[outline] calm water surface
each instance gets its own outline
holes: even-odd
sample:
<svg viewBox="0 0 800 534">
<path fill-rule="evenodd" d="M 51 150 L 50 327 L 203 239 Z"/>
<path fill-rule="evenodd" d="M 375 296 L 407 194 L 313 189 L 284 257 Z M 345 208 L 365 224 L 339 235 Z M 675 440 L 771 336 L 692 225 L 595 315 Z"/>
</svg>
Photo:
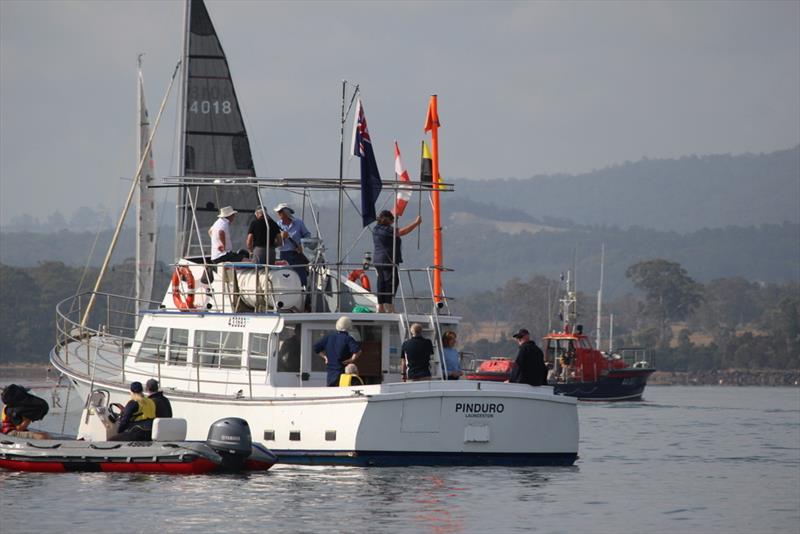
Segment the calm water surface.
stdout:
<svg viewBox="0 0 800 534">
<path fill-rule="evenodd" d="M 264 474 L 213 476 L 176 476 L 91 473 L 56 475 L 0 472 L 0 532 L 115 532 L 129 529 L 168 532 L 481 532 L 704 533 L 797 532 L 800 524 L 800 388 L 669 387 L 650 386 L 642 403 L 579 404 L 581 437 L 579 461 L 572 468 L 366 468 L 277 466 Z M 59 430 L 62 421 L 57 409 L 49 428 Z"/>
</svg>

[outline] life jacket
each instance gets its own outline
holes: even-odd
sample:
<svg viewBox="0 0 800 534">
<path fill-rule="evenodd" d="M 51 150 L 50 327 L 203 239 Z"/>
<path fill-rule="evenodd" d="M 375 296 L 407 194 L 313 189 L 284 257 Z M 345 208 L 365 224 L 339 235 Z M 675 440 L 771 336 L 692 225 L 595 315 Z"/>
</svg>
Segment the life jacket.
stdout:
<svg viewBox="0 0 800 534">
<path fill-rule="evenodd" d="M 341 374 L 339 381 L 339 387 L 347 387 L 352 385 L 364 385 L 363 381 L 358 375 L 350 374 Z M 353 383 L 357 381 L 356 384 Z"/>
<path fill-rule="evenodd" d="M 155 419 L 156 415 L 156 407 L 154 401 L 146 396 L 141 399 L 136 399 L 137 404 L 138 406 L 136 411 L 131 418 L 132 422 Z"/>
<path fill-rule="evenodd" d="M 2 426 L 0 429 L 0 433 L 4 434 L 8 434 L 12 431 L 16 430 L 16 426 L 13 422 L 11 417 L 6 413 L 7 407 L 3 407 L 2 412 Z"/>
</svg>

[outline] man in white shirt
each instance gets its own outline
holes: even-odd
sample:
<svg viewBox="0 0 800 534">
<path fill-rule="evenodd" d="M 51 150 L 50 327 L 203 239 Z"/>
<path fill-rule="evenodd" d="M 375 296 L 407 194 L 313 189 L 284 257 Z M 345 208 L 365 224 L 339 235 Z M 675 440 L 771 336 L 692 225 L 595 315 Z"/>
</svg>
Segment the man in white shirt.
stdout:
<svg viewBox="0 0 800 534">
<path fill-rule="evenodd" d="M 237 212 L 230 206 L 226 206 L 221 209 L 216 221 L 209 230 L 209 235 L 211 239 L 211 263 L 232 262 L 237 262 L 242 260 L 244 256 L 241 252 L 232 252 L 232 247 L 230 229 L 230 225 L 235 219 Z"/>
</svg>

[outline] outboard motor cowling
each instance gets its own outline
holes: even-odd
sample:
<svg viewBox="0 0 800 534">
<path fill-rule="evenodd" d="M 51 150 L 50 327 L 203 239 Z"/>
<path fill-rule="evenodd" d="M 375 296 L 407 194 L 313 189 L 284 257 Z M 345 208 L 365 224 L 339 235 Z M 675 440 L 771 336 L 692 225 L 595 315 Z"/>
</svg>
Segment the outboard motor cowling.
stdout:
<svg viewBox="0 0 800 534">
<path fill-rule="evenodd" d="M 226 469 L 240 469 L 252 452 L 252 440 L 250 428 L 246 420 L 239 418 L 232 417 L 221 419 L 212 424 L 208 432 L 207 443 L 212 449 L 223 457 L 222 467 Z"/>
</svg>

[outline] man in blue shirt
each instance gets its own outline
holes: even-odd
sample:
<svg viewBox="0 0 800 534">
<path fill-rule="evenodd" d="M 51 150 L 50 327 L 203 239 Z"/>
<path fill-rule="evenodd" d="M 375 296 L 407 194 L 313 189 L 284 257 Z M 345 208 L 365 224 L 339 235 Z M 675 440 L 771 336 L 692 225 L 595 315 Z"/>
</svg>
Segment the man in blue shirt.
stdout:
<svg viewBox="0 0 800 534">
<path fill-rule="evenodd" d="M 336 325 L 336 331 L 328 334 L 313 345 L 314 352 L 320 354 L 325 361 L 327 372 L 327 386 L 336 388 L 339 384 L 339 379 L 347 364 L 354 363 L 361 355 L 360 345 L 347 333 L 352 327 L 352 321 L 347 316 L 338 318 Z"/>
<path fill-rule="evenodd" d="M 299 276 L 303 286 L 307 286 L 307 279 L 308 275 L 307 268 L 308 260 L 303 253 L 301 244 L 301 240 L 311 235 L 310 231 L 306 228 L 301 218 L 294 217 L 294 210 L 285 203 L 281 203 L 273 209 L 279 218 L 278 226 L 281 230 L 281 236 L 283 240 L 280 250 L 280 257 L 291 265 L 297 265 L 302 266 L 295 269 Z"/>
</svg>

